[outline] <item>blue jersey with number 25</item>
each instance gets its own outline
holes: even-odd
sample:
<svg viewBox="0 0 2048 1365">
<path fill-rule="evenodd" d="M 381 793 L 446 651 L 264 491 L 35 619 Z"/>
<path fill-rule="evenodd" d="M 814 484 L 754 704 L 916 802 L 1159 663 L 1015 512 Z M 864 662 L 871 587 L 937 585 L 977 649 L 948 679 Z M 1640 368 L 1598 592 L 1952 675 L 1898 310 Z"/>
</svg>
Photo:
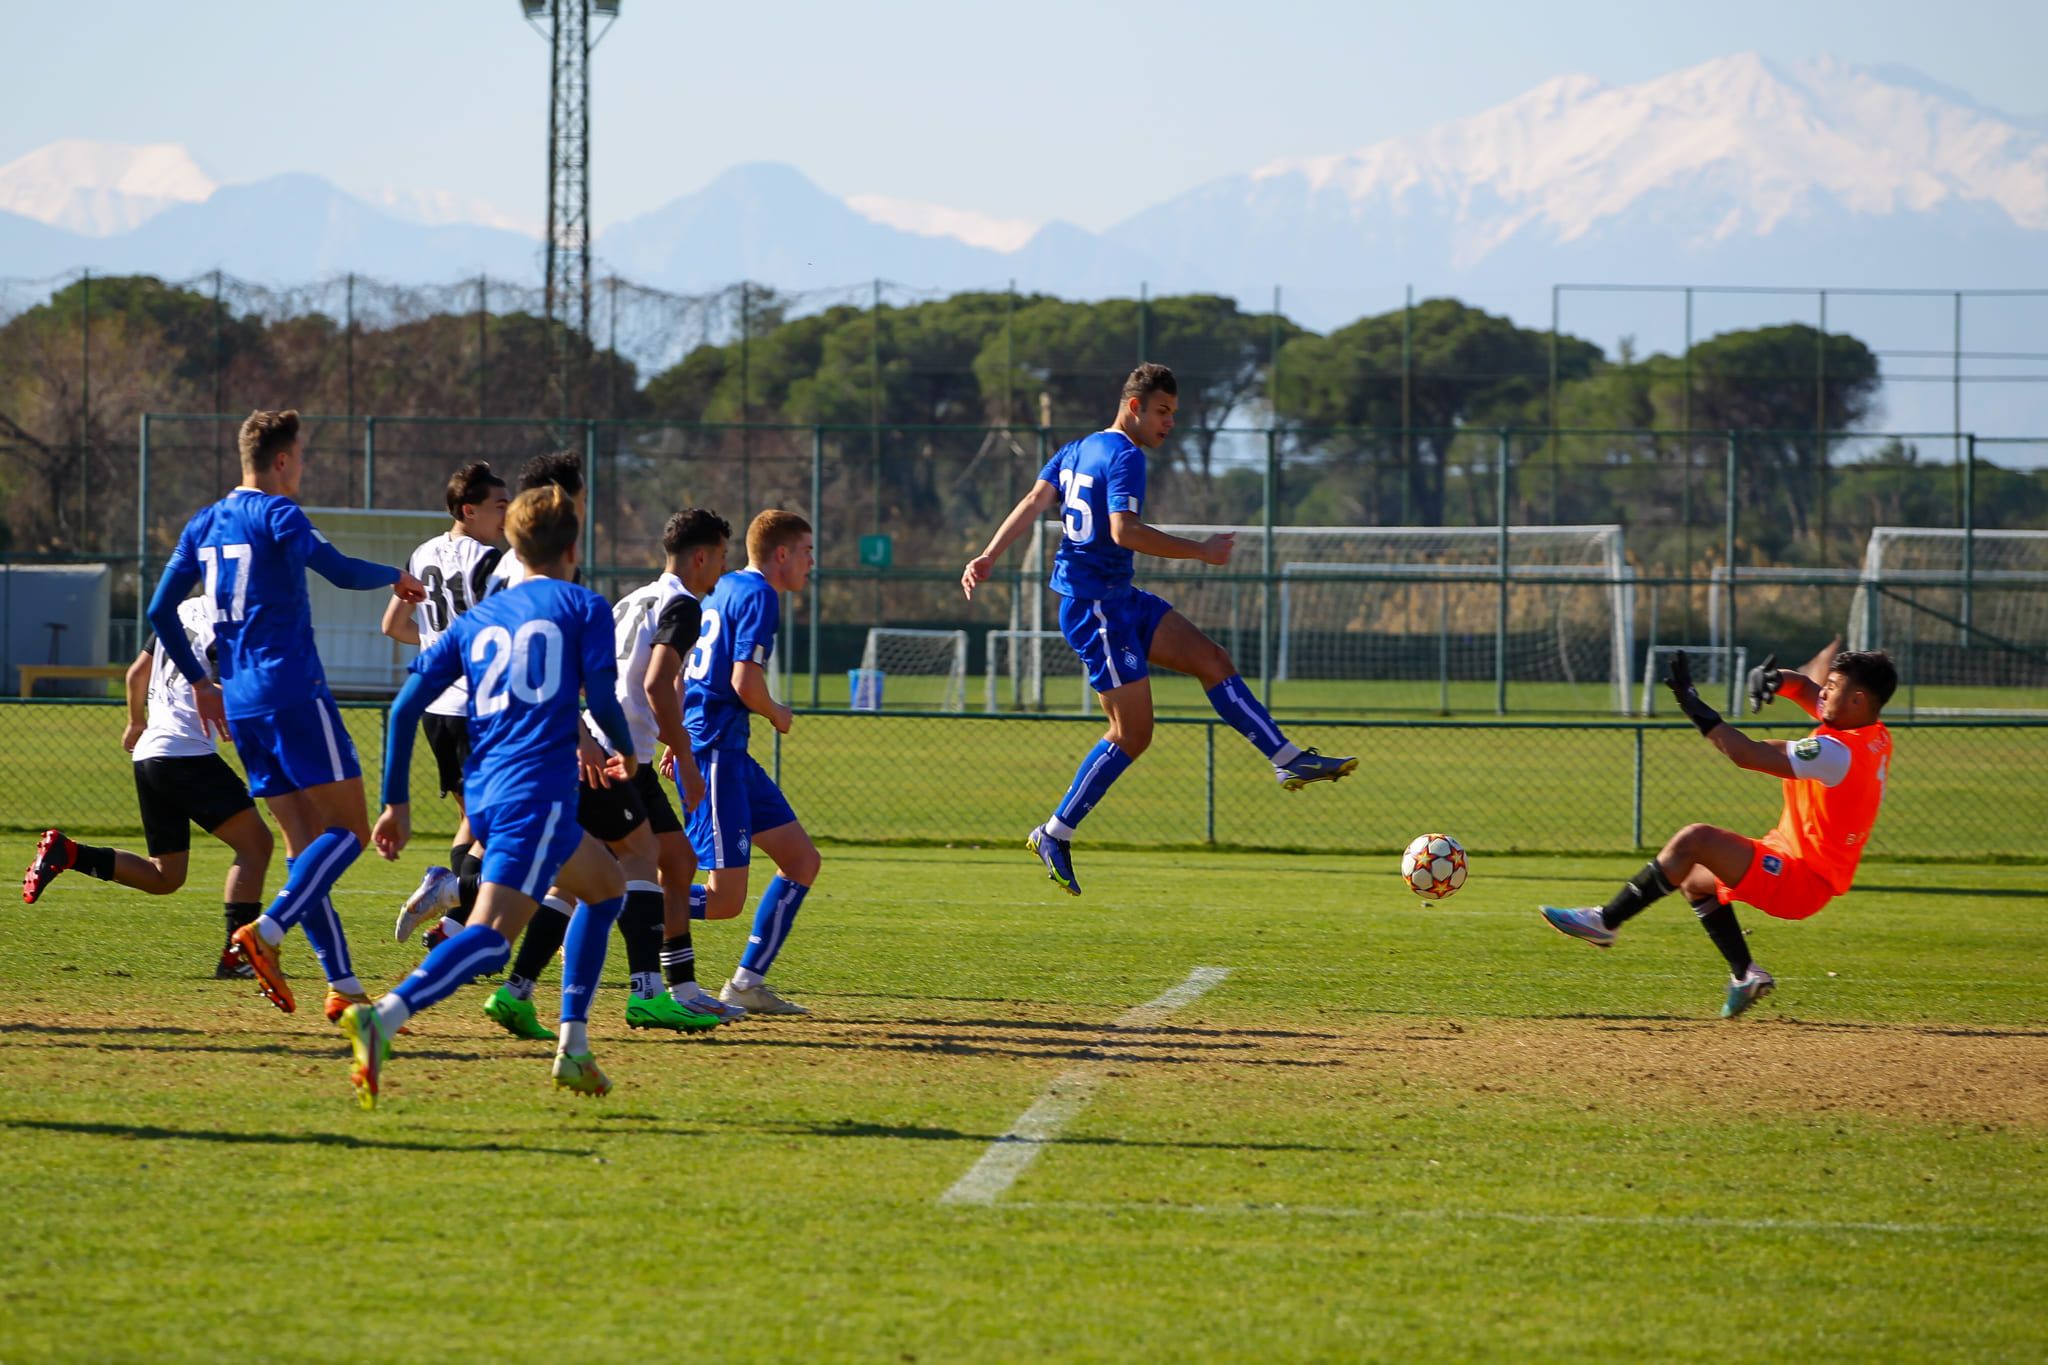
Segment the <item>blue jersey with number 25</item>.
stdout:
<svg viewBox="0 0 2048 1365">
<path fill-rule="evenodd" d="M 1059 490 L 1063 531 L 1050 581 L 1052 591 L 1075 599 L 1111 599 L 1127 594 L 1132 588 L 1133 554 L 1112 539 L 1110 513 L 1138 514 L 1146 493 L 1145 453 L 1120 431 L 1105 430 L 1077 440 L 1059 450 L 1038 477 Z"/>
<path fill-rule="evenodd" d="M 471 806 L 481 809 L 512 801 L 572 801 L 577 797 L 581 694 L 609 695 L 615 686 L 612 613 L 603 598 L 580 585 L 537 576 L 494 594 L 458 617 L 410 666 L 438 691 L 463 675 L 469 680 L 471 753 L 465 767 L 465 787 Z"/>
</svg>

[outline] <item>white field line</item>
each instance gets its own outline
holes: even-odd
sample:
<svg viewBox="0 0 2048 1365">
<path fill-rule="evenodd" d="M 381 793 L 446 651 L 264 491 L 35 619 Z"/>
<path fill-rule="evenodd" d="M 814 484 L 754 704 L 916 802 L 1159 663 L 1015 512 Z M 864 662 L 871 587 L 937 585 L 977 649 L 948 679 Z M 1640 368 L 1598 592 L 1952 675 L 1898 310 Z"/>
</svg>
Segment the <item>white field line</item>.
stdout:
<svg viewBox="0 0 2048 1365">
<path fill-rule="evenodd" d="M 1057 1140 L 1061 1132 L 1086 1106 L 1106 1077 L 1107 1062 L 1096 1060 L 1079 1063 L 1059 1075 L 1041 1095 L 954 1185 L 938 1198 L 941 1205 L 994 1205 L 1048 1144 Z M 1120 1033 L 1156 1028 L 1170 1015 L 1212 989 L 1228 975 L 1229 968 L 1197 967 L 1181 982 L 1153 1000 L 1128 1011 L 1111 1023 L 1094 1046 L 1112 1044 Z"/>
<path fill-rule="evenodd" d="M 1471 1209 L 1370 1209 L 1335 1206 L 1267 1204 L 1223 1205 L 1173 1203 L 1062 1201 L 1017 1201 L 1003 1205 L 1006 1210 L 1076 1212 L 1104 1215 L 1169 1214 L 1200 1217 L 1262 1217 L 1378 1221 L 1454 1222 L 1461 1221 L 1499 1222 L 1541 1226 L 1603 1226 L 1835 1234 L 1869 1233 L 1874 1234 L 2033 1239 L 2048 1238 L 2048 1227 L 2003 1227 L 1871 1221 L 1843 1221 L 1761 1218 L 1751 1219 L 1685 1215 L 1639 1215 L 1553 1214 Z"/>
</svg>

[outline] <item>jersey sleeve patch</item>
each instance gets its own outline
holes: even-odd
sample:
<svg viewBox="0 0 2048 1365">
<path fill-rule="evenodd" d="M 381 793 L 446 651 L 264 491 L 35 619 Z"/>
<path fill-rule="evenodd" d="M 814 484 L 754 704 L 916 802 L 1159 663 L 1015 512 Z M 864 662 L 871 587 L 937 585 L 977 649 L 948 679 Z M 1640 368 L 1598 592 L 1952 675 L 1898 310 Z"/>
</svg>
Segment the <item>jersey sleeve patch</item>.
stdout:
<svg viewBox="0 0 2048 1365">
<path fill-rule="evenodd" d="M 1786 743 L 1785 750 L 1795 777 L 1805 780 L 1814 780 L 1829 788 L 1837 786 L 1848 776 L 1853 760 L 1852 752 L 1842 742 L 1830 736 L 1813 735 Z"/>
</svg>

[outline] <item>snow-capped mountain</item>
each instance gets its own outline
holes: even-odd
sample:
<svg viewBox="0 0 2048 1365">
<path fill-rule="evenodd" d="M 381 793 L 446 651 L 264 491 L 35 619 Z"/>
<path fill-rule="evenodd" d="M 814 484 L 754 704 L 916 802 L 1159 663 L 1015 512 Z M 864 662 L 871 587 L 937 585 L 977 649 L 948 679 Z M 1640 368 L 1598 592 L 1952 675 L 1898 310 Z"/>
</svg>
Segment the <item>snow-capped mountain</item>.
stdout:
<svg viewBox="0 0 2048 1365">
<path fill-rule="evenodd" d="M 1340 154 L 1289 158 L 1196 188 L 1118 223 L 1105 236 L 1158 261 L 1162 284 L 1356 277 L 1426 282 L 1436 289 L 1496 277 L 1836 283 L 1978 283 L 2017 272 L 2036 283 L 2048 275 L 2048 135 L 1932 84 L 1825 60 L 1785 68 L 1748 53 L 1703 64 L 1635 85 L 1611 88 L 1585 76 L 1561 76 L 1484 113 Z"/>
<path fill-rule="evenodd" d="M 219 186 L 182 146 L 166 143 L 135 145 L 64 138 L 0 166 L 0 210 L 88 237 L 106 237 L 131 230 L 170 207 L 207 200 Z"/>
<path fill-rule="evenodd" d="M 2048 121 L 2006 115 L 1912 71 L 1819 61 L 1785 67 L 1745 53 L 1622 87 L 1566 75 L 1474 116 L 1338 153 L 1293 156 L 1183 191 L 1098 234 L 1059 221 L 1038 225 L 871 194 L 838 199 L 789 166 L 745 165 L 597 237 L 600 267 L 670 290 L 702 291 L 746 279 L 789 290 L 854 285 L 877 277 L 925 289 L 1018 286 L 1077 297 L 1205 289 L 1263 304 L 1275 282 L 1286 286 L 1289 313 L 1316 327 L 1396 303 L 1404 283 L 1538 320 L 1553 282 L 2048 287 Z M 0 273 L 20 276 L 84 267 L 184 274 L 216 268 L 280 284 L 347 269 L 408 283 L 486 273 L 538 274 L 533 226 L 490 206 L 435 192 L 383 191 L 374 203 L 310 175 L 218 188 L 182 149 L 60 142 L 0 168 Z"/>
</svg>

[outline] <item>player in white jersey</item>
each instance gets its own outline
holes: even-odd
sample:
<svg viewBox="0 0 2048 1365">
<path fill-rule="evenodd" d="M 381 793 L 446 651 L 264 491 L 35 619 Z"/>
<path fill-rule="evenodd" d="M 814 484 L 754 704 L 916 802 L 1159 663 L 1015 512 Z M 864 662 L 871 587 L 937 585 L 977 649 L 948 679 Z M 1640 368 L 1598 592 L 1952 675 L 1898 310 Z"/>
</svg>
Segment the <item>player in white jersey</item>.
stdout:
<svg viewBox="0 0 2048 1365">
<path fill-rule="evenodd" d="M 223 893 L 227 935 L 262 914 L 262 889 L 274 843 L 241 777 L 220 757 L 200 718 L 192 686 L 166 658 L 161 641 L 150 641 L 127 672 L 127 724 L 122 746 L 131 752 L 147 856 L 116 848 L 79 845 L 54 828 L 45 833 L 23 880 L 23 900 L 33 904 L 58 874 L 69 869 L 156 895 L 172 895 L 184 885 L 189 867 L 190 824 L 208 831 L 234 851 Z M 215 607 L 209 599 L 195 596 L 179 604 L 178 617 L 194 652 L 212 673 L 217 668 L 213 634 Z M 251 971 L 224 945 L 213 974 L 220 978 L 249 977 Z"/>
<path fill-rule="evenodd" d="M 381 623 L 385 635 L 426 650 L 457 618 L 484 598 L 503 552 L 498 547 L 509 503 L 505 482 L 480 460 L 458 469 L 448 481 L 444 497 L 453 521 L 451 528 L 416 547 L 406 568 L 427 587 L 427 598 L 415 606 L 394 597 Z M 398 914 L 395 937 L 403 943 L 421 923 L 459 902 L 458 877 L 481 873 L 480 855 L 473 850 L 463 790 L 463 770 L 470 750 L 468 681 L 463 676 L 430 703 L 421 725 L 437 767 L 441 795 L 453 797 L 461 814 L 446 867 L 431 865 Z"/>
<path fill-rule="evenodd" d="M 701 802 L 706 787 L 688 744 L 682 709 L 682 658 L 694 646 L 700 631 L 700 602 L 724 573 L 731 526 L 711 511 L 694 507 L 673 514 L 663 530 L 664 571 L 659 578 L 621 599 L 614 609 L 619 697 L 635 742 L 636 790 L 657 840 L 665 935 L 659 945 L 659 963 L 670 998 L 686 1009 L 731 1021 L 744 1016 L 745 1007 L 725 1002 L 703 990 L 696 979 L 691 917 L 704 915 L 705 899 L 693 885 L 698 860 L 654 763 L 657 743 L 669 749 L 686 811 Z M 594 720 L 586 716 L 586 727 L 603 744 L 605 739 Z M 605 793 L 586 800 L 586 806 L 604 803 Z"/>
</svg>

